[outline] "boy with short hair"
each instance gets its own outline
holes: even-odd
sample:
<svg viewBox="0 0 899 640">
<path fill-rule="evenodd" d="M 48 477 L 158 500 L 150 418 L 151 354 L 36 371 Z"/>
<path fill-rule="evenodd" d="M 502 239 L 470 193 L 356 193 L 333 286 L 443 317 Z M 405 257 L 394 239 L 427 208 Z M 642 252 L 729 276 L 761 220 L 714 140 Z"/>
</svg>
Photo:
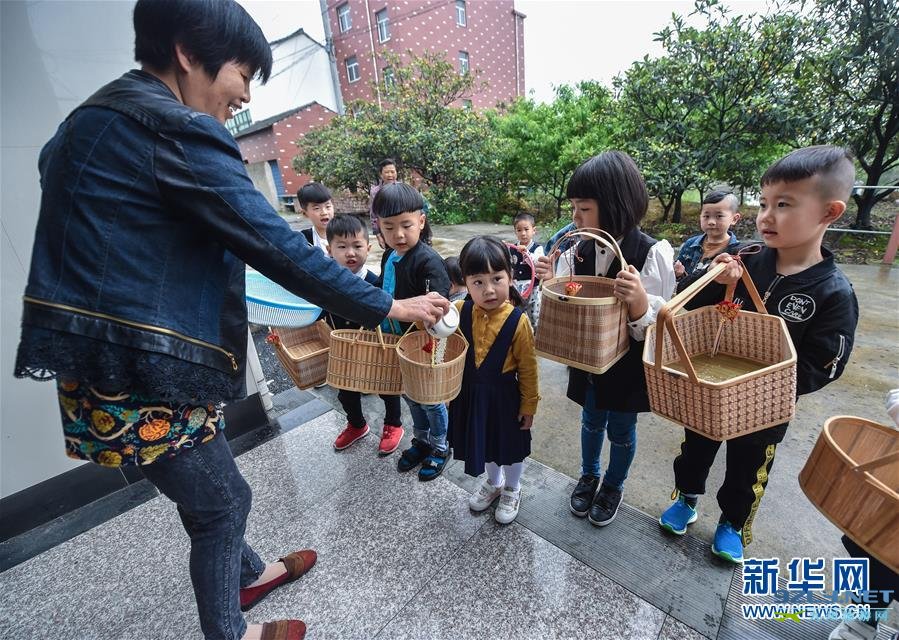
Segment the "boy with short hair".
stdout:
<svg viewBox="0 0 899 640">
<path fill-rule="evenodd" d="M 674 266 L 675 274 L 679 281 L 697 271 L 705 271 L 714 258 L 732 246 L 739 244 L 735 234 L 729 230 L 731 226 L 740 220 L 739 201 L 733 193 L 722 191 L 712 191 L 703 199 L 700 217 L 700 227 L 703 232 L 686 240 L 681 248 Z"/>
<path fill-rule="evenodd" d="M 360 219 L 351 215 L 342 215 L 331 220 L 326 226 L 327 251 L 336 262 L 371 284 L 380 285 L 380 278 L 368 270 L 366 263 L 370 247 L 368 230 Z M 338 393 L 338 399 L 347 416 L 347 425 L 334 442 L 334 450 L 343 450 L 369 434 L 369 427 L 362 410 L 361 393 L 340 389 Z M 395 451 L 404 434 L 402 427 L 400 397 L 380 395 L 386 408 L 378 455 L 385 456 Z M 329 313 L 324 313 L 323 317 L 333 329 L 359 329 L 359 325 Z"/>
<path fill-rule="evenodd" d="M 832 146 L 817 146 L 796 150 L 771 165 L 761 179 L 760 208 L 756 223 L 765 245 L 759 253 L 735 257 L 736 247 L 714 259 L 729 266 L 715 281 L 721 285 L 738 281 L 744 264 L 761 294 L 767 312 L 784 318 L 797 354 L 796 395 L 814 392 L 840 376 L 851 354 L 858 317 L 858 301 L 848 280 L 835 264 L 833 254 L 822 246 L 824 232 L 843 214 L 855 179 L 854 159 L 846 149 Z M 751 525 L 766 486 L 777 446 L 785 436 L 788 422 L 728 440 L 726 476 L 717 496 L 722 513 L 712 547 L 713 554 L 735 563 L 742 563 L 744 545 L 751 542 Z M 697 497 L 704 493 L 707 475 L 721 443 L 686 429 L 680 453 L 674 463 L 676 501 L 659 517 L 661 527 L 680 536 L 697 517 Z M 716 303 L 723 298 L 724 286 L 709 285 L 687 305 L 692 308 Z M 755 310 L 741 282 L 735 292 L 751 310 Z M 694 272 L 687 285 L 703 274 Z"/>
<path fill-rule="evenodd" d="M 309 244 L 318 247 L 323 253 L 328 254 L 328 244 L 326 229 L 329 223 L 334 217 L 334 211 L 331 193 L 323 184 L 316 182 L 309 182 L 301 187 L 297 193 L 297 198 L 301 212 L 305 215 L 313 227 L 301 230 Z"/>
</svg>

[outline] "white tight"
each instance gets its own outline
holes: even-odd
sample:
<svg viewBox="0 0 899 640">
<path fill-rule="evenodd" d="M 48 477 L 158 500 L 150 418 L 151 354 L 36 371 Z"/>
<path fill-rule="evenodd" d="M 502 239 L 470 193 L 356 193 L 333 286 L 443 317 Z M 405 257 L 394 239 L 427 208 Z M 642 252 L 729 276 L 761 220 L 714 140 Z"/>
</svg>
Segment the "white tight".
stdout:
<svg viewBox="0 0 899 640">
<path fill-rule="evenodd" d="M 494 486 L 500 486 L 503 482 L 503 477 L 505 477 L 505 486 L 516 490 L 520 488 L 520 481 L 523 470 L 523 462 L 500 466 L 492 462 L 486 462 L 485 467 L 489 481 Z"/>
</svg>

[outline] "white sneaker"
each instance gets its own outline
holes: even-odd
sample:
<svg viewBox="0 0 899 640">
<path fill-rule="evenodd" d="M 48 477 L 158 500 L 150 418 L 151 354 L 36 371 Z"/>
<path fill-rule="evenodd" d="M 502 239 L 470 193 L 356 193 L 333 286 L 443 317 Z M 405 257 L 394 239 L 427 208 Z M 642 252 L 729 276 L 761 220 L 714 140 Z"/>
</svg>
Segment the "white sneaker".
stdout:
<svg viewBox="0 0 899 640">
<path fill-rule="evenodd" d="M 512 489 L 506 486 L 501 493 L 499 503 L 495 511 L 495 520 L 501 524 L 509 524 L 516 518 L 519 510 L 521 491 L 520 489 Z"/>
<path fill-rule="evenodd" d="M 827 640 L 874 640 L 876 633 L 876 629 L 865 623 L 857 620 L 843 620 L 829 635 Z"/>
<path fill-rule="evenodd" d="M 471 495 L 468 502 L 471 510 L 476 512 L 480 512 L 488 508 L 500 494 L 502 490 L 502 486 L 495 487 L 490 483 L 489 479 L 485 478 L 476 492 Z"/>
</svg>

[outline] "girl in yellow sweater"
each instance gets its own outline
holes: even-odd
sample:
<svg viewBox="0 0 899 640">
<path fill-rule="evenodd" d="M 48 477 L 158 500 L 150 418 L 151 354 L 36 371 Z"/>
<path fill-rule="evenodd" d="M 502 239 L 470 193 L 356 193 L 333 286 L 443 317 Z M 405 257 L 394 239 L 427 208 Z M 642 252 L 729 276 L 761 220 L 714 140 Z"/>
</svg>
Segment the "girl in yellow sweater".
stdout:
<svg viewBox="0 0 899 640">
<path fill-rule="evenodd" d="M 454 303 L 460 312 L 460 328 L 469 343 L 461 392 L 449 407 L 449 441 L 456 459 L 464 460 L 466 473 L 475 477 L 487 470 L 487 477 L 468 502 L 473 511 L 484 511 L 499 496 L 500 501 L 495 512 L 496 521 L 504 524 L 512 522 L 517 515 L 520 501 L 520 481 L 524 460 L 530 452 L 531 428 L 539 399 L 537 366 L 532 329 L 520 306 L 522 300 L 512 285 L 512 270 L 509 252 L 503 241 L 487 236 L 478 236 L 467 242 L 460 255 L 459 263 L 470 297 Z"/>
</svg>

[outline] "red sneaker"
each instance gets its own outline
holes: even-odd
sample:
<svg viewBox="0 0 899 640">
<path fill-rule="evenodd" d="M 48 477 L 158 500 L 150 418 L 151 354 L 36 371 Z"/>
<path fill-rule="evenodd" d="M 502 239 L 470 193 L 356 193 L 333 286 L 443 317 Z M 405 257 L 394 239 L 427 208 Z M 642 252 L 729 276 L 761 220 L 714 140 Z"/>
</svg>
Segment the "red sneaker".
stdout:
<svg viewBox="0 0 899 640">
<path fill-rule="evenodd" d="M 347 423 L 346 427 L 338 436 L 334 443 L 335 450 L 343 450 L 362 438 L 368 435 L 370 430 L 367 424 L 360 428 L 354 427 Z"/>
<path fill-rule="evenodd" d="M 385 456 L 391 454 L 396 450 L 405 433 L 403 428 L 399 426 L 384 424 L 379 445 L 379 456 Z"/>
</svg>

